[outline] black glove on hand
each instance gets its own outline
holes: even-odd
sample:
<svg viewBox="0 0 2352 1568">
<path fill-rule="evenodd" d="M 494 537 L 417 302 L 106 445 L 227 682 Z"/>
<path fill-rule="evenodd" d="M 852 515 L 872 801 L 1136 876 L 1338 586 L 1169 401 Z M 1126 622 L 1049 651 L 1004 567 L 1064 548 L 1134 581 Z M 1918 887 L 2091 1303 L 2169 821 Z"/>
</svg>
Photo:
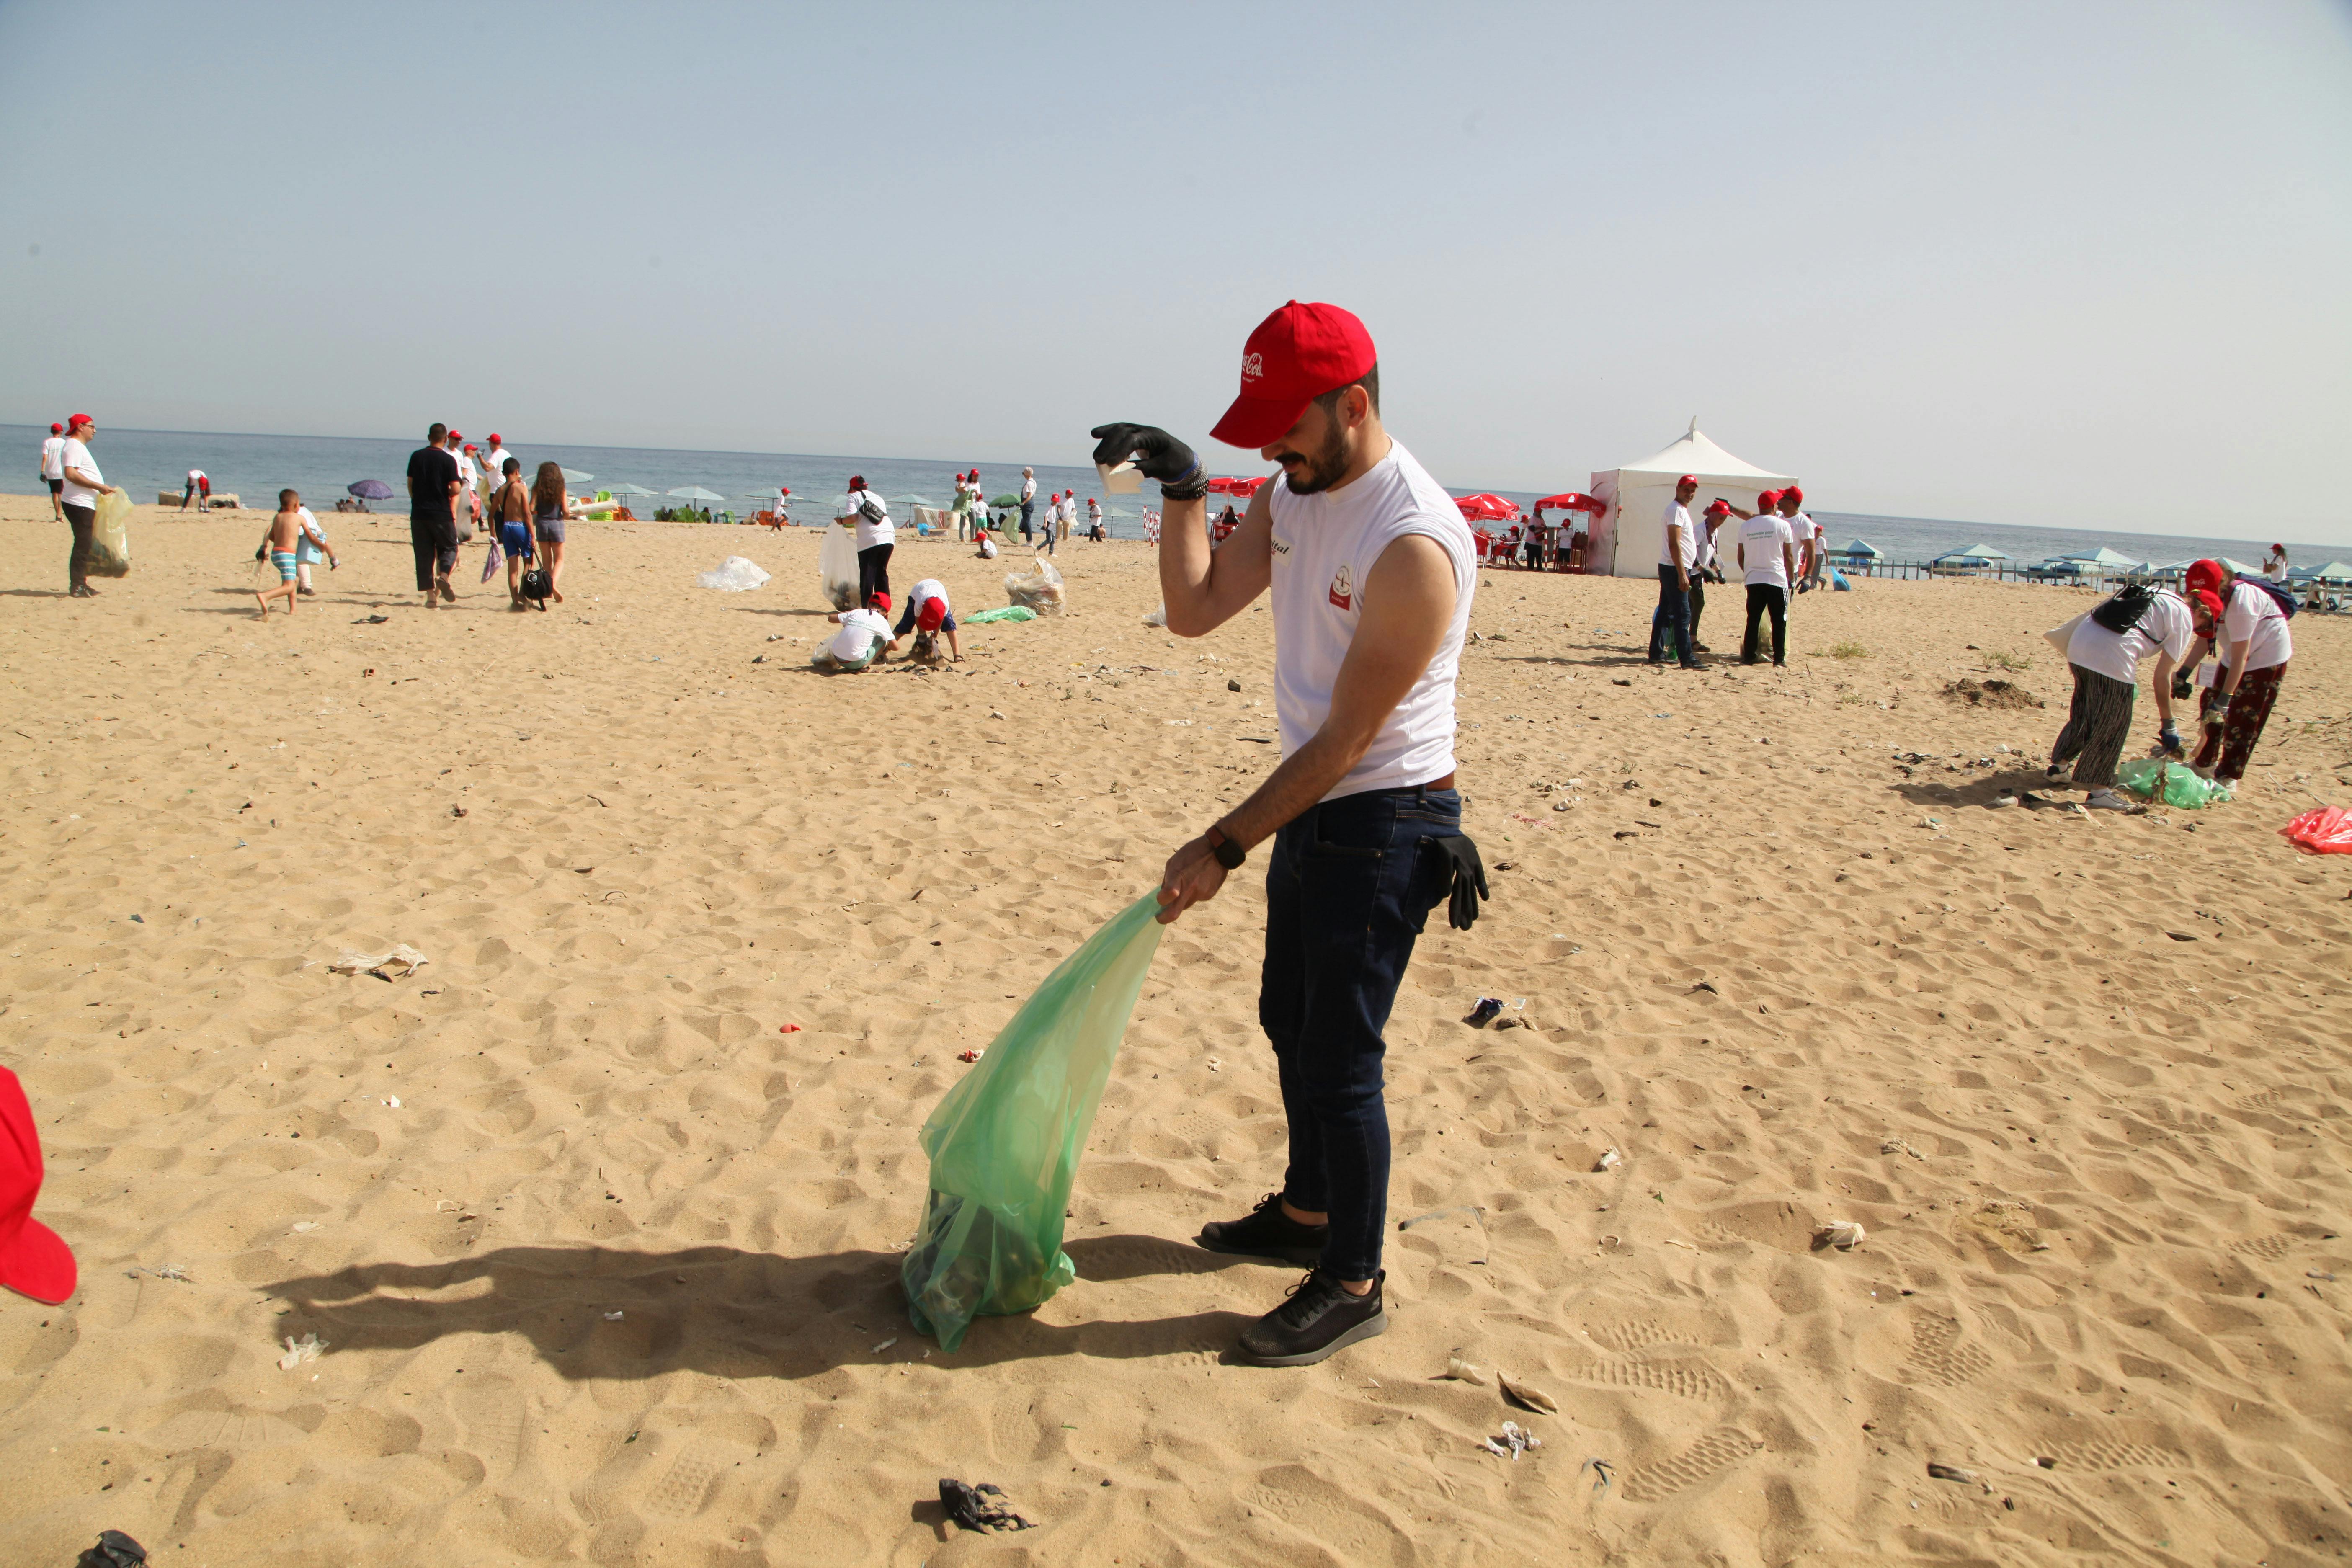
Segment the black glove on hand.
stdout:
<svg viewBox="0 0 2352 1568">
<path fill-rule="evenodd" d="M 266 559 L 268 552 L 268 546 L 266 542 L 261 545 L 257 546 L 254 558 L 256 562 L 260 562 Z"/>
<path fill-rule="evenodd" d="M 2184 700 L 2191 696 L 2194 689 L 2192 678 L 2189 673 L 2184 671 L 2175 674 L 2171 683 L 2171 696 L 2176 700 Z"/>
<path fill-rule="evenodd" d="M 1449 862 L 1451 869 L 1449 923 L 1456 930 L 1470 931 L 1479 914 L 1479 901 L 1489 896 L 1483 863 L 1474 841 L 1463 835 L 1423 840 Z"/>
<path fill-rule="evenodd" d="M 1107 468 L 1132 460 L 1140 474 L 1161 482 L 1163 498 L 1171 500 L 1196 500 L 1205 495 L 1208 475 L 1192 449 L 1159 427 L 1128 423 L 1112 423 L 1095 427 L 1090 433 L 1098 439 L 1093 460 Z"/>
</svg>

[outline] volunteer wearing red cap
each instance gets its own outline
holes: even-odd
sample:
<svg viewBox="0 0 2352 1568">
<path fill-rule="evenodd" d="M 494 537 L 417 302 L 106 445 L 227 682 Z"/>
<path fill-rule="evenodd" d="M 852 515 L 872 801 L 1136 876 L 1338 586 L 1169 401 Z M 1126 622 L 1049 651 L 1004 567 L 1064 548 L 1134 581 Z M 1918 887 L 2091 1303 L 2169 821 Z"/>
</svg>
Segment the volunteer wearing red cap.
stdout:
<svg viewBox="0 0 2352 1568">
<path fill-rule="evenodd" d="M 1747 612 L 1741 661 L 1751 666 L 1759 661 L 1761 621 L 1769 613 L 1772 662 L 1777 667 L 1785 665 L 1787 608 L 1790 584 L 1797 573 L 1793 537 L 1789 522 L 1778 515 L 1780 492 L 1760 492 L 1754 512 L 1726 502 L 1727 511 L 1742 520 L 1736 547 L 1736 561 L 1742 570 L 1747 595 Z"/>
<path fill-rule="evenodd" d="M 2264 563 L 2263 575 L 2271 582 L 2283 584 L 2286 580 L 2289 568 L 2288 554 L 2284 544 L 2273 542 Z"/>
<path fill-rule="evenodd" d="M 98 596 L 87 581 L 95 536 L 96 506 L 100 496 L 115 493 L 115 488 L 103 482 L 102 474 L 89 453 L 89 443 L 95 436 L 95 421 L 87 414 L 74 414 L 68 418 L 66 437 L 60 454 L 63 482 L 59 493 L 63 512 L 74 536 L 69 556 L 69 592 L 71 596 L 84 598 Z"/>
<path fill-rule="evenodd" d="M 2065 779 L 2071 763 L 2073 782 L 2087 789 L 2086 809 L 2127 810 L 2130 804 L 2114 790 L 2116 770 L 2128 733 L 2137 692 L 2137 665 L 2152 652 L 2158 657 L 2153 687 L 2159 712 L 2159 750 L 2177 757 L 2182 749 L 2172 715 L 2173 676 L 2196 639 L 2190 605 L 2171 593 L 2127 585 L 2076 621 L 2065 651 L 2074 686 L 2068 718 L 2053 744 L 2048 775 L 2053 783 Z"/>
<path fill-rule="evenodd" d="M 53 422 L 48 435 L 42 444 L 39 474 L 46 482 L 52 499 L 53 517 L 59 521 L 65 521 L 60 496 L 64 480 L 62 457 L 65 441 L 65 425 Z"/>
<path fill-rule="evenodd" d="M 51 1229 L 30 1216 L 44 1176 L 43 1157 L 31 1110 L 16 1073 L 0 1067 L 0 1285 L 49 1306 L 62 1304 L 73 1295 L 78 1279 L 77 1262 L 65 1242 Z"/>
<path fill-rule="evenodd" d="M 501 437 L 493 431 L 488 437 L 488 449 L 484 458 L 484 469 L 489 475 L 495 477 L 504 474 L 506 461 L 511 455 L 503 446 Z"/>
<path fill-rule="evenodd" d="M 1687 510 L 1698 489 L 1696 478 L 1686 474 L 1678 479 L 1673 500 L 1668 502 L 1664 511 L 1659 574 L 1660 596 L 1654 618 L 1648 662 L 1662 665 L 1665 653 L 1671 650 L 1683 668 L 1697 668 L 1690 624 L 1690 593 L 1697 550 L 1697 531 Z"/>
<path fill-rule="evenodd" d="M 1778 510 L 1790 530 L 1798 576 L 1792 582 L 1792 591 L 1799 594 L 1826 584 L 1826 566 L 1822 531 L 1817 522 L 1802 511 L 1803 491 L 1794 485 L 1779 492 Z"/>
<path fill-rule="evenodd" d="M 2200 561 L 2189 569 L 2190 598 L 2200 640 L 2186 663 L 2193 672 L 2210 646 L 2221 665 L 2200 702 L 2204 738 L 2191 763 L 2200 773 L 2241 789 L 2249 759 L 2266 724 L 2293 651 L 2285 592 L 2259 580 L 2227 578 L 2218 562 Z"/>
<path fill-rule="evenodd" d="M 1191 448 L 1160 428 L 1125 423 L 1097 426 L 1095 460 L 1106 468 L 1128 461 L 1161 484 L 1167 508 L 1160 563 L 1168 628 L 1182 637 L 1203 637 L 1269 593 L 1283 761 L 1262 785 L 1169 858 L 1159 895 L 1165 922 L 1214 896 L 1253 847 L 1270 840 L 1259 1020 L 1273 1047 L 1290 1139 L 1283 1186 L 1244 1218 L 1205 1226 L 1199 1241 L 1214 1251 L 1290 1259 L 1312 1269 L 1288 1300 L 1241 1335 L 1241 1353 L 1265 1365 L 1305 1365 L 1386 1329 L 1381 1259 L 1391 1145 L 1382 1092 L 1383 1027 L 1427 911 L 1453 893 L 1454 923 L 1466 928 L 1486 889 L 1475 848 L 1461 834 L 1453 746 L 1455 680 L 1475 583 L 1475 542 L 1454 500 L 1381 426 L 1377 354 L 1362 322 L 1335 305 L 1290 302 L 1260 323 L 1244 346 L 1240 394 L 1212 433 L 1279 465 L 1281 475 L 1258 489 L 1239 528 L 1213 553 L 1203 525 L 1208 471 Z"/>
<path fill-rule="evenodd" d="M 836 507 L 836 523 L 855 520 L 856 551 L 860 575 L 860 605 L 871 608 L 879 595 L 884 608 L 887 607 L 888 577 L 887 567 L 895 545 L 895 527 L 883 499 L 869 491 L 863 475 L 853 475 L 846 492 Z"/>
<path fill-rule="evenodd" d="M 917 657 L 925 657 L 928 639 L 942 633 L 947 637 L 953 662 L 961 662 L 955 619 L 945 584 L 937 578 L 919 580 L 909 591 L 907 606 L 894 630 L 893 642 L 907 636 L 910 630 L 918 632 Z"/>
</svg>

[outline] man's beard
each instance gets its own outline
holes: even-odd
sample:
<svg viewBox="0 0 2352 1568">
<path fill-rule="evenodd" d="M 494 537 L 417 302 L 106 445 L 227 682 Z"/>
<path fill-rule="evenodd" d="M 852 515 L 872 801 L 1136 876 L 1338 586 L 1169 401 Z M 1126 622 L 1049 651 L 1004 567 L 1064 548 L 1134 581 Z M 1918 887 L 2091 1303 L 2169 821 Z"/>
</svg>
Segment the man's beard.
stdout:
<svg viewBox="0 0 2352 1568">
<path fill-rule="evenodd" d="M 1339 480 L 1349 464 L 1344 428 L 1335 419 L 1326 443 L 1311 457 L 1303 453 L 1285 454 L 1286 458 L 1295 457 L 1304 465 L 1306 471 L 1303 477 L 1286 472 L 1286 481 L 1292 494 L 1307 495 L 1326 490 Z"/>
</svg>

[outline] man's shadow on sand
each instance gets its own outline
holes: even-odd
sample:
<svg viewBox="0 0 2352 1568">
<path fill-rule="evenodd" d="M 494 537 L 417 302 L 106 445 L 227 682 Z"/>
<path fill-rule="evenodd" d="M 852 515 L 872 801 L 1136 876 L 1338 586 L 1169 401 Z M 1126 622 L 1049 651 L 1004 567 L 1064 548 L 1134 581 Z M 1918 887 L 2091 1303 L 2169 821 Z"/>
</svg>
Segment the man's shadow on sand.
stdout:
<svg viewBox="0 0 2352 1568">
<path fill-rule="evenodd" d="M 904 1254 L 856 1251 L 795 1258 L 715 1246 L 659 1252 L 583 1246 L 502 1247 L 443 1262 L 360 1264 L 331 1274 L 290 1278 L 261 1287 L 285 1305 L 278 1335 L 318 1334 L 332 1353 L 369 1350 L 414 1350 L 447 1334 L 511 1334 L 530 1339 L 546 1363 L 567 1379 L 652 1377 L 684 1368 L 723 1377 L 804 1379 L 835 1368 L 904 1361 L 904 1342 L 887 1354 L 877 1345 L 914 1336 L 898 1279 Z M 986 1365 L 1066 1354 L 1125 1360 L 1186 1352 L 1226 1353 L 1255 1315 L 1212 1310 L 1161 1319 L 1047 1325 L 1028 1315 L 976 1319 L 951 1365 Z M 1220 1256 L 1157 1237 L 1109 1235 L 1066 1244 L 1083 1283 L 1259 1268 L 1256 1260 Z"/>
</svg>

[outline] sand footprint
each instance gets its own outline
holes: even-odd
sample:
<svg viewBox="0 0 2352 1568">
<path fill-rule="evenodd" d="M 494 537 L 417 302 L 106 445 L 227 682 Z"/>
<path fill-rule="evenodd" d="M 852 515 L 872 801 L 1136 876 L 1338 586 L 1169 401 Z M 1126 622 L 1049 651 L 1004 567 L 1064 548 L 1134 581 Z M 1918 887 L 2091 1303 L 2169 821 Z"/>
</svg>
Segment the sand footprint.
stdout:
<svg viewBox="0 0 2352 1568">
<path fill-rule="evenodd" d="M 1981 1376 L 1993 1365 L 1990 1356 L 1976 1345 L 1960 1342 L 1961 1327 L 1952 1320 L 1933 1316 L 1923 1316 L 1915 1322 L 1909 1368 L 1922 1381 L 1953 1387 Z"/>
<path fill-rule="evenodd" d="M 485 1483 L 496 1487 L 521 1465 L 526 1423 L 524 1398 L 511 1378 L 493 1373 L 467 1383 L 452 1399 L 456 1414 L 464 1429 L 468 1447 L 485 1467 Z"/>
<path fill-rule="evenodd" d="M 2230 1250 L 2265 1260 L 2276 1260 L 2293 1248 L 2301 1238 L 2288 1234 L 2273 1234 L 2241 1240 L 2231 1244 Z"/>
<path fill-rule="evenodd" d="M 1683 1453 L 1660 1464 L 1640 1468 L 1627 1480 L 1623 1495 L 1631 1501 L 1641 1503 L 1659 1501 L 1705 1481 L 1721 1470 L 1762 1448 L 1762 1440 L 1738 1429 L 1725 1428 L 1706 1434 Z"/>
<path fill-rule="evenodd" d="M 2086 1443 L 2070 1443 L 2058 1446 L 2052 1456 L 2058 1459 L 2061 1467 L 2099 1470 L 2136 1468 L 2175 1468 L 2186 1467 L 2189 1458 L 2182 1451 L 2153 1444 L 2125 1441 L 2096 1441 Z"/>
<path fill-rule="evenodd" d="M 705 1507 L 722 1467 L 715 1451 L 698 1443 L 689 1443 L 646 1494 L 645 1506 L 651 1514 L 680 1520 L 699 1513 Z"/>
<path fill-rule="evenodd" d="M 1567 1374 L 1579 1381 L 1623 1387 L 1642 1388 L 1702 1401 L 1717 1402 L 1729 1399 L 1736 1391 L 1731 1384 L 1708 1364 L 1696 1359 L 1667 1359 L 1650 1361 L 1606 1361 L 1586 1363 L 1570 1370 Z"/>
</svg>

